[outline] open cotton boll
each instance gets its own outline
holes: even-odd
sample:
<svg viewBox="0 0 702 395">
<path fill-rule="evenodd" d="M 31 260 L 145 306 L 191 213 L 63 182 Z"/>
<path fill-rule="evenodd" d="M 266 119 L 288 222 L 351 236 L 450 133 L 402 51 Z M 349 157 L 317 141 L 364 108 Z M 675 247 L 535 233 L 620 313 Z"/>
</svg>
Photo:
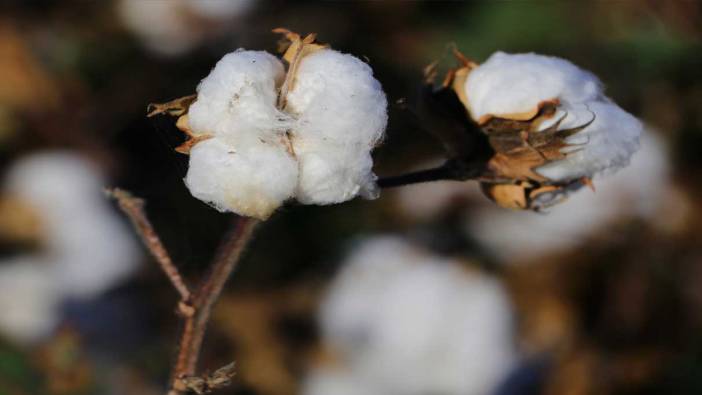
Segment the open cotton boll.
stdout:
<svg viewBox="0 0 702 395">
<path fill-rule="evenodd" d="M 372 161 L 369 153 L 382 138 L 387 122 L 387 100 L 379 82 L 374 78 L 370 67 L 355 57 L 329 49 L 321 49 L 303 58 L 300 62 L 293 85 L 287 96 L 287 110 L 297 117 L 292 130 L 291 142 L 300 162 L 300 184 L 297 191 L 302 202 L 313 204 L 330 204 L 348 200 L 365 191 L 365 197 L 374 197 L 375 177 L 372 172 Z"/>
<path fill-rule="evenodd" d="M 631 157 L 639 148 L 639 140 L 643 127 L 641 122 L 609 100 L 599 100 L 590 102 L 585 105 L 566 107 L 567 114 L 560 128 L 576 127 L 592 120 L 591 124 L 581 131 L 565 140 L 574 146 L 566 148 L 562 151 L 571 150 L 564 159 L 552 162 L 535 170 L 540 174 L 554 181 L 563 181 L 575 179 L 581 177 L 590 177 L 599 173 L 610 174 L 628 165 Z"/>
<path fill-rule="evenodd" d="M 423 253 L 396 239 L 382 239 L 371 244 L 372 248 L 352 257 L 333 284 L 329 296 L 322 309 L 323 334 L 330 343 L 340 349 L 351 370 L 380 393 L 411 394 L 437 393 L 463 395 L 489 394 L 511 368 L 516 356 L 512 340 L 512 320 L 510 303 L 504 289 L 496 280 L 484 274 L 468 272 L 457 262 Z"/>
<path fill-rule="evenodd" d="M 286 200 L 293 195 L 297 182 L 298 169 L 295 160 L 279 145 L 267 143 L 254 139 L 238 146 L 229 145 L 221 138 L 213 138 L 198 143 L 191 149 L 189 167 L 185 180 L 186 185 L 194 197 L 209 203 L 220 211 L 231 211 L 236 213 L 261 219 L 265 219 Z"/>
<path fill-rule="evenodd" d="M 524 114 L 527 120 L 534 115 L 539 103 L 556 98 L 571 103 L 580 103 L 596 99 L 602 94 L 601 83 L 594 75 L 581 69 L 564 59 L 530 53 L 522 54 L 509 54 L 502 52 L 496 52 L 486 61 L 471 71 L 465 82 L 465 90 L 471 115 L 477 122 L 488 116 L 512 118 L 517 114 Z"/>
<path fill-rule="evenodd" d="M 15 259 L 0 264 L 0 289 L 2 289 L 2 296 L 0 300 L 0 335 L 20 344 L 31 344 L 49 336 L 59 322 L 59 311 L 60 295 L 49 267 L 41 264 L 31 259 Z"/>
<path fill-rule="evenodd" d="M 470 234 L 506 263 L 519 262 L 575 247 L 584 242 L 588 236 L 603 230 L 614 221 L 624 218 L 639 218 L 650 221 L 658 220 L 668 196 L 673 189 L 669 175 L 669 160 L 665 146 L 658 136 L 650 132 L 642 135 L 640 152 L 633 157 L 629 166 L 609 177 L 595 178 L 597 191 L 584 190 L 570 196 L 565 202 L 550 208 L 546 214 L 508 211 L 492 206 L 481 207 L 466 214 L 466 228 Z"/>
<path fill-rule="evenodd" d="M 129 229 L 119 218 L 105 198 L 103 191 L 106 183 L 96 166 L 76 154 L 65 151 L 48 151 L 30 155 L 19 160 L 8 170 L 5 186 L 6 193 L 21 199 L 35 209 L 41 222 L 44 247 L 42 257 L 52 269 L 55 282 L 65 296 L 84 298 L 95 297 L 125 278 L 136 270 L 140 256 L 138 247 Z"/>
<path fill-rule="evenodd" d="M 284 77 L 284 67 L 276 57 L 264 51 L 252 51 L 238 50 L 224 56 L 216 65 L 209 75 L 202 80 L 197 89 L 197 100 L 189 107 L 188 118 L 189 127 L 194 134 L 206 134 L 221 137 L 236 138 L 243 135 L 263 137 L 284 133 L 289 125 L 287 116 L 276 108 L 277 89 Z"/>
</svg>

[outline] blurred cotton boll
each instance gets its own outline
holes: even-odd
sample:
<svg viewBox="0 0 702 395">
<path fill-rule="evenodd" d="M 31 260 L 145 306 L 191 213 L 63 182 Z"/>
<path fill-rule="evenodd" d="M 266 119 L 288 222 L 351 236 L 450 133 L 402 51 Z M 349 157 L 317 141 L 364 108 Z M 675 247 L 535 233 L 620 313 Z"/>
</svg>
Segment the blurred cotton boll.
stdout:
<svg viewBox="0 0 702 395">
<path fill-rule="evenodd" d="M 105 181 L 96 166 L 76 154 L 62 151 L 49 151 L 30 155 L 14 163 L 7 173 L 4 192 L 19 199 L 34 209 L 41 222 L 43 249 L 36 259 L 43 261 L 51 272 L 51 279 L 63 296 L 87 299 L 96 297 L 134 272 L 140 259 L 139 249 L 129 229 L 118 217 L 103 194 Z"/>
<path fill-rule="evenodd" d="M 321 368 L 313 371 L 304 379 L 300 393 L 303 395 L 382 395 L 387 394 L 373 387 L 366 381 L 356 375 L 350 370 L 342 368 L 335 368 Z"/>
<path fill-rule="evenodd" d="M 445 394 L 489 394 L 512 367 L 516 357 L 512 336 L 512 316 L 510 303 L 503 287 L 496 279 L 484 274 L 467 270 L 457 261 L 432 255 L 414 247 L 402 239 L 391 237 L 379 237 L 365 242 L 350 256 L 332 285 L 321 311 L 322 333 L 329 346 L 340 353 L 341 359 L 352 377 L 377 393 L 412 394 L 440 393 Z M 332 377 L 326 381 L 316 377 L 316 382 L 343 384 Z"/>
<path fill-rule="evenodd" d="M 250 10 L 255 3 L 250 0 L 120 0 L 117 10 L 121 21 L 128 30 L 138 37 L 142 44 L 149 50 L 159 55 L 172 56 L 183 54 L 199 44 L 211 30 L 218 28 L 218 23 L 244 14 Z"/>
<path fill-rule="evenodd" d="M 185 0 L 184 3 L 191 11 L 200 16 L 212 19 L 221 19 L 241 15 L 248 11 L 252 8 L 255 2 L 254 0 Z"/>
<path fill-rule="evenodd" d="M 50 335 L 60 321 L 59 308 L 61 294 L 53 277 L 51 268 L 44 264 L 31 258 L 14 259 L 0 263 L 0 288 L 2 292 L 0 299 L 0 335 L 20 344 L 32 344 Z"/>
<path fill-rule="evenodd" d="M 669 160 L 666 148 L 658 136 L 651 132 L 642 135 L 640 152 L 633 158 L 630 166 L 612 176 L 596 180 L 596 191 L 585 190 L 571 196 L 563 203 L 549 209 L 547 213 L 515 212 L 487 205 L 477 208 L 466 215 L 467 231 L 491 250 L 496 255 L 507 262 L 525 260 L 574 247 L 584 242 L 587 237 L 605 229 L 616 220 L 638 218 L 654 223 L 662 216 L 675 216 L 674 212 L 662 212 L 671 193 L 675 191 L 669 173 Z M 683 209 L 685 205 L 678 205 L 678 209 Z"/>
</svg>

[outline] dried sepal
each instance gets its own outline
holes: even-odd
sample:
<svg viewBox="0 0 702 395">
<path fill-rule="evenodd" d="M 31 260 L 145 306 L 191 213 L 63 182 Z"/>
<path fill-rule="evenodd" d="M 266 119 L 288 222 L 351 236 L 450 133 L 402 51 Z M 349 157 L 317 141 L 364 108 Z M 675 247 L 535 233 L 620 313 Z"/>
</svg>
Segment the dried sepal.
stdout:
<svg viewBox="0 0 702 395">
<path fill-rule="evenodd" d="M 562 116 L 553 125 L 539 132 L 538 128 L 543 121 L 554 116 L 559 104 L 556 100 L 541 103 L 539 113 L 530 119 L 525 121 L 493 117 L 481 128 L 487 135 L 491 146 L 495 150 L 495 154 L 488 163 L 488 167 L 495 175 L 518 180 L 533 180 L 545 182 L 549 179 L 537 173 L 535 169 L 551 162 L 565 158 L 564 148 L 578 146 L 565 141 L 570 137 L 576 134 L 588 126 L 594 121 L 594 117 L 589 121 L 576 127 L 567 129 L 558 129 L 561 123 L 567 115 Z"/>
<path fill-rule="evenodd" d="M 303 38 L 297 33 L 284 28 L 275 28 L 272 32 L 282 34 L 289 43 L 284 50 L 283 59 L 289 64 L 285 79 L 281 87 L 278 100 L 278 109 L 285 110 L 287 99 L 287 93 L 292 90 L 294 85 L 298 67 L 301 60 L 308 55 L 322 49 L 329 48 L 329 45 L 323 44 L 316 42 L 316 33 L 311 33 Z"/>
<path fill-rule="evenodd" d="M 583 186 L 592 186 L 592 181 L 588 178 L 582 178 L 577 180 L 565 183 L 549 184 L 530 181 L 519 181 L 512 183 L 498 183 L 482 182 L 481 187 L 483 194 L 499 205 L 506 208 L 520 210 L 529 210 L 540 211 L 559 203 L 565 200 L 570 192 L 579 189 Z"/>
<path fill-rule="evenodd" d="M 188 120 L 188 113 L 190 106 L 194 103 L 197 98 L 197 94 L 186 96 L 164 103 L 153 103 L 149 104 L 147 117 L 151 117 L 162 114 L 178 117 L 176 127 L 186 135 L 186 140 L 180 145 L 173 150 L 182 154 L 189 154 L 192 147 L 199 142 L 213 137 L 209 135 L 198 135 L 192 132 Z"/>
<path fill-rule="evenodd" d="M 190 106 L 197 98 L 197 93 L 179 98 L 163 103 L 152 103 L 147 106 L 147 117 L 151 117 L 162 114 L 173 116 L 179 116 L 187 114 Z"/>
</svg>

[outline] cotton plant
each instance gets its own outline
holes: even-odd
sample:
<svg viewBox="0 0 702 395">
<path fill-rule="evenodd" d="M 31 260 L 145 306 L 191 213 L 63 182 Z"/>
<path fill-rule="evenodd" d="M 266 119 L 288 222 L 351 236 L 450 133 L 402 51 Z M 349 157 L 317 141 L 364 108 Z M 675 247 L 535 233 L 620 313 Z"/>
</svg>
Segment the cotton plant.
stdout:
<svg viewBox="0 0 702 395">
<path fill-rule="evenodd" d="M 531 53 L 515 54 L 496 52 L 480 65 L 455 52 L 461 66 L 449 71 L 436 95 L 449 95 L 461 103 L 468 123 L 479 130 L 492 153 L 482 165 L 469 164 L 471 158 L 451 158 L 448 164 L 452 166 L 442 178 L 473 179 L 480 181 L 485 194 L 501 206 L 517 209 L 541 210 L 562 201 L 569 195 L 585 186 L 593 187 L 593 180 L 612 174 L 628 165 L 631 157 L 638 149 L 642 125 L 636 118 L 621 108 L 605 95 L 602 84 L 596 76 L 563 59 Z M 436 74 L 436 65 L 431 65 L 427 70 L 427 81 L 432 84 Z M 473 145 L 479 138 L 474 136 L 468 145 Z M 466 141 L 466 136 L 460 136 L 459 141 Z M 461 166 L 470 168 L 468 174 Z"/>
<path fill-rule="evenodd" d="M 442 167 L 378 179 L 373 170 L 372 151 L 383 139 L 388 119 L 386 97 L 369 64 L 317 41 L 314 34 L 302 36 L 284 29 L 276 29 L 287 41 L 281 57 L 262 51 L 239 49 L 223 56 L 197 87 L 196 94 L 149 106 L 149 116 L 163 114 L 177 117 L 176 125 L 187 137 L 175 150 L 190 157 L 184 183 L 191 195 L 221 212 L 240 216 L 213 261 L 209 274 L 193 285 L 183 278 L 143 212 L 143 201 L 120 189 L 112 192 L 180 296 L 177 307 L 184 324 L 168 394 L 202 393 L 226 386 L 234 374 L 231 363 L 208 375 L 197 375 L 198 356 L 211 311 L 256 227 L 288 202 L 312 205 L 338 204 L 358 197 L 375 199 L 383 188 L 441 179 L 478 181 L 489 198 L 505 207 L 539 210 L 553 205 L 584 186 L 593 186 L 593 179 L 625 167 L 638 147 L 641 124 L 604 95 L 602 85 L 596 77 L 565 60 L 533 54 L 495 54 L 480 66 L 456 51 L 460 66 L 450 70 L 439 89 L 434 89 L 436 66 L 427 67 L 423 95 L 437 123 L 436 131 L 450 156 Z M 397 239 L 385 239 L 359 252 L 334 284 L 320 316 L 325 340 L 341 353 L 345 370 L 330 369 L 311 374 L 304 391 L 311 395 L 319 393 L 488 394 L 516 358 L 510 342 L 510 306 L 500 282 L 484 274 L 466 271 L 459 262 L 422 252 Z M 450 133 L 439 131 L 438 125 L 454 125 Z"/>
<path fill-rule="evenodd" d="M 385 394 L 421 394 L 434 393 L 464 395 L 490 394 L 510 370 L 517 358 L 512 336 L 513 323 L 510 299 L 499 280 L 476 270 L 471 270 L 458 260 L 436 256 L 397 236 L 377 236 L 363 241 L 343 263 L 340 271 L 333 281 L 320 309 L 320 320 L 323 340 L 338 361 L 330 366 L 323 366 L 311 371 L 303 387 L 304 395 Z"/>
<path fill-rule="evenodd" d="M 291 40 L 282 60 L 264 51 L 238 50 L 224 56 L 198 86 L 196 96 L 156 107 L 155 113 L 170 111 L 180 116 L 177 124 L 190 138 L 179 150 L 190 155 L 189 168 L 184 181 L 192 195 L 219 210 L 265 220 L 286 201 L 294 199 L 303 204 L 327 205 L 347 201 L 357 196 L 372 199 L 378 196 L 371 152 L 382 139 L 387 122 L 387 100 L 380 84 L 374 77 L 370 66 L 352 55 L 342 53 L 316 42 L 313 34 L 303 38 L 293 32 L 278 30 Z"/>
</svg>

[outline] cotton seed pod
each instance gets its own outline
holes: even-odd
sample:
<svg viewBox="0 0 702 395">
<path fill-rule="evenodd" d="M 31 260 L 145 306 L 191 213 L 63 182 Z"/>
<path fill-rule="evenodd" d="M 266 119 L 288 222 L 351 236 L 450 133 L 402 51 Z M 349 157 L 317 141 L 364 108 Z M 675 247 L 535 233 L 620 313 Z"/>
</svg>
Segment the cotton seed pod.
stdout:
<svg viewBox="0 0 702 395">
<path fill-rule="evenodd" d="M 314 34 L 303 37 L 284 29 L 275 29 L 290 41 L 282 59 L 288 63 L 287 73 L 281 60 L 265 52 L 238 50 L 223 57 L 208 76 L 199 85 L 197 94 L 150 107 L 149 116 L 167 114 L 179 117 L 176 126 L 187 135 L 187 141 L 175 150 L 191 155 L 190 166 L 185 181 L 193 196 L 208 203 L 217 209 L 265 220 L 287 200 L 293 198 L 304 204 L 330 204 L 342 202 L 360 195 L 366 198 L 376 198 L 377 194 L 370 153 L 382 138 L 387 121 L 387 103 L 385 95 L 368 65 L 353 56 L 335 51 L 315 41 Z"/>
<path fill-rule="evenodd" d="M 513 208 L 538 209 L 558 201 L 583 185 L 590 185 L 593 178 L 612 173 L 628 165 L 630 158 L 638 149 L 642 125 L 637 119 L 619 107 L 604 95 L 601 82 L 592 74 L 563 59 L 535 54 L 508 54 L 497 51 L 485 63 L 478 65 L 457 54 L 462 67 L 450 72 L 444 85 L 451 87 L 464 105 L 468 114 L 487 136 L 495 154 L 487 164 L 489 175 L 499 181 L 485 186 L 484 191 L 500 205 Z M 545 196 L 542 191 L 543 186 L 550 186 Z M 554 194 L 553 187 L 561 191 Z"/>
</svg>

